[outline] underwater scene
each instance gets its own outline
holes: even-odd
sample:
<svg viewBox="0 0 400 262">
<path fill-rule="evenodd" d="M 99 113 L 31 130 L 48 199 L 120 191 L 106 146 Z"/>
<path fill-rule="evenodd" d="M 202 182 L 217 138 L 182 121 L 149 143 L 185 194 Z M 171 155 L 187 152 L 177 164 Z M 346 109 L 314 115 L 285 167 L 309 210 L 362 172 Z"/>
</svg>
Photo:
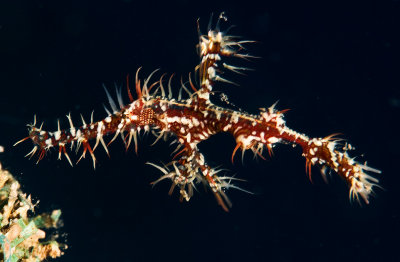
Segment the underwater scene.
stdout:
<svg viewBox="0 0 400 262">
<path fill-rule="evenodd" d="M 22 1 L 0 2 L 0 224 L 1 261 L 323 261 L 400 261 L 398 252 L 400 224 L 398 160 L 400 143 L 398 123 L 400 110 L 398 13 L 400 9 L 399 1 L 309 2 L 288 1 L 206 2 L 181 1 L 150 3 L 129 0 L 107 1 Z"/>
</svg>

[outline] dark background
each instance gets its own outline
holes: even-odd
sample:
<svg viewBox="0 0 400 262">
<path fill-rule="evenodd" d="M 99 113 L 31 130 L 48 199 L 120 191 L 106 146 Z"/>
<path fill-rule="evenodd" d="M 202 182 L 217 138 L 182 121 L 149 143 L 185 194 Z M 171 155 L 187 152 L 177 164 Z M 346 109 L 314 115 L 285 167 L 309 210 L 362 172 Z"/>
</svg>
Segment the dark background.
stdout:
<svg viewBox="0 0 400 262">
<path fill-rule="evenodd" d="M 0 157 L 1 163 L 18 177 L 24 190 L 40 201 L 38 213 L 61 207 L 63 214 L 62 240 L 70 246 L 60 261 L 363 261 L 400 261 L 399 244 L 400 225 L 398 164 L 400 143 L 399 132 L 400 91 L 399 86 L 399 1 L 323 1 L 319 3 L 304 1 L 267 1 L 262 4 L 250 1 L 232 2 L 181 1 L 160 3 L 124 0 L 106 1 L 0 1 L 0 143 L 6 150 Z M 68 127 L 65 116 L 70 111 L 76 125 L 80 124 L 80 112 L 88 119 L 93 108 L 96 121 L 106 116 L 102 105 L 108 103 L 101 83 L 113 89 L 114 82 L 121 86 L 128 72 L 133 76 L 139 66 L 143 66 L 143 77 L 155 69 L 185 77 L 198 62 L 195 47 L 197 42 L 196 21 L 198 17 L 205 32 L 211 12 L 216 14 L 225 10 L 229 20 L 225 28 L 234 23 L 233 33 L 259 42 L 248 47 L 250 53 L 261 57 L 250 62 L 237 60 L 235 65 L 253 67 L 246 77 L 230 75 L 241 87 L 220 87 L 235 105 L 251 113 L 258 113 L 258 107 L 268 107 L 279 99 L 278 109 L 291 108 L 286 115 L 287 125 L 300 132 L 319 137 L 339 132 L 357 148 L 354 156 L 363 154 L 369 165 L 383 171 L 379 178 L 385 191 L 377 189 L 377 195 L 368 207 L 349 203 L 347 186 L 333 174 L 328 186 L 323 182 L 316 167 L 312 169 L 314 184 L 310 183 L 304 171 L 304 162 L 299 148 L 283 145 L 277 147 L 273 158 L 254 161 L 248 152 L 242 165 L 240 158 L 232 165 L 230 157 L 235 144 L 231 136 L 220 134 L 199 145 L 209 164 L 229 169 L 228 174 L 247 179 L 241 186 L 255 193 L 251 195 L 235 190 L 227 192 L 235 206 L 226 214 L 216 203 L 212 194 L 200 190 L 189 203 L 179 203 L 177 191 L 171 198 L 167 194 L 170 182 L 163 182 L 152 189 L 149 184 L 161 175 L 145 162 L 168 162 L 173 148 L 162 142 L 150 147 L 154 138 L 150 135 L 140 139 L 138 157 L 131 148 L 126 154 L 121 140 L 110 145 L 111 159 L 100 148 L 96 152 L 99 163 L 95 171 L 88 159 L 71 168 L 66 160 L 58 161 L 55 150 L 38 164 L 22 157 L 32 149 L 29 141 L 13 149 L 12 144 L 27 135 L 26 124 L 31 122 L 35 113 L 46 129 L 55 130 L 57 118 L 62 118 L 62 126 Z M 180 86 L 177 78 L 174 86 Z"/>
</svg>

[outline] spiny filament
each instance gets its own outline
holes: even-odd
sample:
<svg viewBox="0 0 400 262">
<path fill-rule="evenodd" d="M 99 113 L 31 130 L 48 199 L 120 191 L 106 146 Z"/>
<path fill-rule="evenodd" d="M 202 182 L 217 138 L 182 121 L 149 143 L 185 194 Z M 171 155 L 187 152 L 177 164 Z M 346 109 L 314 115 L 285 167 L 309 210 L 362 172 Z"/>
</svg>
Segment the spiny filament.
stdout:
<svg viewBox="0 0 400 262">
<path fill-rule="evenodd" d="M 231 183 L 240 179 L 219 175 L 221 171 L 206 164 L 205 158 L 198 148 L 198 144 L 216 133 L 228 132 L 237 140 L 231 158 L 232 163 L 238 150 L 242 150 L 242 157 L 246 150 L 251 150 L 255 155 L 265 159 L 264 149 L 272 156 L 274 147 L 280 143 L 299 145 L 302 149 L 306 164 L 306 172 L 311 180 L 311 166 L 320 165 L 323 176 L 328 168 L 336 173 L 350 186 L 350 198 L 369 203 L 369 198 L 373 193 L 373 188 L 377 186 L 378 180 L 366 172 L 380 173 L 380 171 L 357 162 L 349 156 L 348 151 L 354 149 L 348 144 L 342 145 L 339 140 L 333 135 L 322 138 L 310 138 L 287 127 L 284 118 L 285 110 L 278 111 L 275 104 L 268 108 L 261 108 L 257 115 L 220 107 L 211 102 L 210 97 L 217 82 L 233 83 L 223 75 L 224 69 L 240 74 L 249 68 L 230 65 L 222 61 L 227 57 L 243 59 L 255 58 L 243 52 L 245 45 L 254 41 L 241 40 L 219 30 L 219 22 L 226 19 L 222 13 L 214 30 L 210 28 L 205 36 L 201 33 L 198 25 L 200 62 L 195 69 L 198 77 L 197 81 L 192 81 L 191 73 L 187 82 L 182 80 L 177 100 L 173 98 L 172 75 L 167 79 L 164 74 L 156 81 L 152 80 L 155 71 L 141 82 L 138 69 L 135 79 L 136 100 L 129 89 L 129 75 L 127 79 L 127 87 L 130 103 L 125 105 L 122 99 L 121 90 L 117 88 L 117 105 L 105 87 L 111 110 L 106 109 L 107 116 L 99 121 L 93 121 L 93 113 L 88 124 L 81 115 L 82 126 L 75 126 L 70 115 L 67 116 L 70 128 L 61 130 L 59 123 L 57 132 L 49 132 L 42 129 L 43 124 L 36 128 L 36 116 L 33 124 L 29 125 L 29 135 L 15 144 L 31 139 L 35 147 L 26 155 L 30 157 L 38 153 L 38 163 L 52 147 L 57 148 L 59 160 L 63 155 L 72 166 L 73 163 L 68 153 L 67 146 L 76 151 L 82 146 L 82 152 L 77 163 L 89 153 L 95 169 L 96 163 L 95 151 L 99 145 L 109 154 L 108 147 L 117 137 L 121 137 L 127 150 L 133 142 L 136 153 L 138 149 L 138 133 L 143 132 L 150 132 L 156 136 L 155 143 L 163 138 L 172 137 L 177 145 L 172 161 L 166 165 L 161 164 L 147 163 L 160 171 L 163 175 L 151 184 L 155 185 L 166 178 L 172 181 L 169 195 L 178 187 L 181 201 L 189 201 L 197 184 L 201 183 L 209 187 L 215 196 L 219 205 L 226 211 L 231 207 L 231 203 L 224 191 L 230 188 L 246 191 Z M 104 141 L 105 136 L 110 136 L 109 142 Z M 225 94 L 224 101 L 229 104 Z"/>
</svg>

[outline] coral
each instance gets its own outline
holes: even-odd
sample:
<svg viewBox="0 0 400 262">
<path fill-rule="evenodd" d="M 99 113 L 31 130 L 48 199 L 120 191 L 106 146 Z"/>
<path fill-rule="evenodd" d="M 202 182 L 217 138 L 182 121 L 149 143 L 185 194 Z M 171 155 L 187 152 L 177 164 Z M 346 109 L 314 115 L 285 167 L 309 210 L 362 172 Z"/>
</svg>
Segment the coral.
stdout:
<svg viewBox="0 0 400 262">
<path fill-rule="evenodd" d="M 55 210 L 48 214 L 47 213 L 35 216 L 30 215 L 34 210 L 36 204 L 33 204 L 30 195 L 28 196 L 20 190 L 20 184 L 15 179 L 9 171 L 3 169 L 0 162 L 0 242 L 1 246 L 0 253 L 2 253 L 5 262 L 27 261 L 25 262 L 42 261 L 48 258 L 55 258 L 60 257 L 63 253 L 61 249 L 61 245 L 55 240 L 47 240 L 45 230 L 57 227 L 61 213 L 61 210 Z"/>
</svg>

